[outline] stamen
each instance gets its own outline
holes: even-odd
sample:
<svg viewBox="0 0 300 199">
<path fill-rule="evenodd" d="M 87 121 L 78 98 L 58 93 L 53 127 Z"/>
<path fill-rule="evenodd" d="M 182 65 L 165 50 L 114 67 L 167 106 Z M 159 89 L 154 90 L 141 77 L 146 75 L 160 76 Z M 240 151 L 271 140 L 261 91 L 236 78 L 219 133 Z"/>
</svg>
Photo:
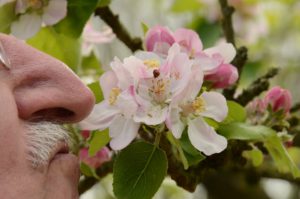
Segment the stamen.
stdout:
<svg viewBox="0 0 300 199">
<path fill-rule="evenodd" d="M 144 60 L 143 64 L 144 63 L 147 67 L 151 69 L 154 68 L 158 68 L 160 64 L 158 60 L 152 59 L 147 59 L 148 60 Z"/>
<path fill-rule="evenodd" d="M 196 98 L 192 103 L 192 108 L 195 114 L 199 114 L 204 111 L 205 111 L 205 106 L 206 104 L 203 98 L 203 97 L 200 96 Z"/>
<path fill-rule="evenodd" d="M 109 96 L 109 103 L 110 105 L 114 105 L 117 99 L 117 98 L 121 92 L 120 88 L 114 87 L 116 88 L 112 88 L 112 89 Z"/>
</svg>

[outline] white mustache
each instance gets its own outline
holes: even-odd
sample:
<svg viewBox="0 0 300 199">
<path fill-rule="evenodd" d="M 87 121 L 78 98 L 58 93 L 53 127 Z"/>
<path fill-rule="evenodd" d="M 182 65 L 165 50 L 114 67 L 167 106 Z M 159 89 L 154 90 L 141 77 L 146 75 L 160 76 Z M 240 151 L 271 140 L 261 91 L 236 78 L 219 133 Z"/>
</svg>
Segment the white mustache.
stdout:
<svg viewBox="0 0 300 199">
<path fill-rule="evenodd" d="M 62 128 L 61 125 L 50 123 L 52 122 L 40 122 L 38 123 L 30 123 L 26 125 L 26 138 L 28 154 L 28 159 L 31 163 L 34 168 L 36 168 L 47 164 L 49 161 L 55 147 L 59 142 L 64 142 L 70 145 L 70 137 L 67 131 Z"/>
</svg>

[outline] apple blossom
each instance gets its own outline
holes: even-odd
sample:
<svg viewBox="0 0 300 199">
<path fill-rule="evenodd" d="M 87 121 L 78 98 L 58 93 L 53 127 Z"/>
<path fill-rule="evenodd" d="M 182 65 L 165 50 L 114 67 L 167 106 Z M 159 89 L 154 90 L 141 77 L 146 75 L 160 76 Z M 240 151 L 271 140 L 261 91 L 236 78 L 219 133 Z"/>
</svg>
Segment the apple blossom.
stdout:
<svg viewBox="0 0 300 199">
<path fill-rule="evenodd" d="M 96 104 L 92 112 L 85 120 L 80 123 L 81 129 L 89 130 L 93 130 L 97 129 L 102 130 L 109 128 L 109 134 L 112 139 L 110 142 L 110 146 L 115 150 L 119 150 L 127 146 L 136 136 L 141 123 L 133 121 L 133 116 L 137 110 L 138 106 L 134 98 L 131 84 L 131 80 L 129 72 L 125 69 L 120 61 L 116 59 L 112 64 L 113 71 L 108 71 L 102 75 L 100 79 L 100 83 L 103 93 L 104 97 L 104 101 L 98 104 Z M 114 72 L 117 70 L 118 68 L 118 73 Z M 128 87 L 124 86 L 128 84 Z"/>
<path fill-rule="evenodd" d="M 272 110 L 275 112 L 282 110 L 285 112 L 283 113 L 288 113 L 291 107 L 291 96 L 290 91 L 282 88 L 278 86 L 275 86 L 268 91 L 264 99 L 264 100 L 267 105 L 271 105 Z"/>
<path fill-rule="evenodd" d="M 15 10 L 15 14 L 18 15 L 18 20 L 13 22 L 11 25 L 11 33 L 15 36 L 21 39 L 27 39 L 31 37 L 38 32 L 42 24 L 49 25 L 54 25 L 65 17 L 67 13 L 67 0 L 15 0 L 16 4 Z M 11 0 L 5 0 L 3 4 L 7 3 L 12 2 Z"/>
</svg>

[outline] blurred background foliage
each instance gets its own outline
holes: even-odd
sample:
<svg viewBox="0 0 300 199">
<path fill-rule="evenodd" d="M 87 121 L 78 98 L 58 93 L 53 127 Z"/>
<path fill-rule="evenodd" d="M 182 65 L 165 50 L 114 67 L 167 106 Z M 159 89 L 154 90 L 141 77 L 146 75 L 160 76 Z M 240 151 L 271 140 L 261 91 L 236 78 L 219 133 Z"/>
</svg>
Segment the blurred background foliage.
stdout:
<svg viewBox="0 0 300 199">
<path fill-rule="evenodd" d="M 131 50 L 115 36 L 110 27 L 98 17 L 93 15 L 94 10 L 98 7 L 109 5 L 112 11 L 119 16 L 121 22 L 132 37 L 144 38 L 143 24 L 149 27 L 157 25 L 167 26 L 173 30 L 182 27 L 192 28 L 198 32 L 205 48 L 224 40 L 220 22 L 221 14 L 218 0 L 87 0 L 68 0 L 68 12 L 67 17 L 57 24 L 50 27 L 44 27 L 33 37 L 27 40 L 29 44 L 63 61 L 88 84 L 97 95 L 97 102 L 101 101 L 102 95 L 97 81 L 100 75 L 109 68 L 109 64 L 116 55 L 121 59 L 132 54 Z M 272 80 L 273 85 L 279 85 L 290 90 L 293 96 L 293 103 L 300 102 L 299 76 L 300 72 L 300 0 L 228 0 L 229 4 L 234 7 L 233 24 L 236 35 L 236 45 L 248 47 L 248 61 L 241 76 L 238 92 L 245 88 L 255 79 L 263 74 L 271 67 L 277 67 L 281 69 L 279 75 Z M 299 187 L 293 185 L 286 181 L 265 179 L 261 183 L 268 196 L 275 199 L 299 198 Z M 161 199 L 165 198 L 172 199 L 206 198 L 206 191 L 200 184 L 193 195 L 176 186 L 174 182 L 167 178 L 154 199 Z M 114 199 L 111 189 L 111 182 L 112 176 L 108 175 L 89 191 L 82 195 L 81 199 L 91 199 L 95 198 L 108 199 Z M 1 32 L 9 33 L 9 24 L 17 18 L 10 12 L 14 7 L 13 2 L 0 7 Z M 87 23 L 92 28 L 98 39 L 90 39 L 91 35 L 83 30 Z M 291 155 L 297 159 L 300 166 L 299 151 L 290 151 Z M 230 176 L 234 178 L 239 176 Z"/>
</svg>

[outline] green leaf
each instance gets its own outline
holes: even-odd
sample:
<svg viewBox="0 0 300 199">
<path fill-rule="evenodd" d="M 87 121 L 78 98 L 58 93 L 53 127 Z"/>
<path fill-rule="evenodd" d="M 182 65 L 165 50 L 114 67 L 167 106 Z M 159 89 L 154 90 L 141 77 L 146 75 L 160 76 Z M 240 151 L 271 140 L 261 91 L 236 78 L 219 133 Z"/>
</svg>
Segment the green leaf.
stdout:
<svg viewBox="0 0 300 199">
<path fill-rule="evenodd" d="M 91 53 L 91 55 L 86 57 L 83 57 L 82 62 L 82 66 L 81 68 L 84 74 L 86 73 L 89 74 L 89 72 L 92 72 L 94 76 L 95 75 L 100 76 L 104 71 L 102 70 L 100 61 L 97 58 L 94 53 Z"/>
<path fill-rule="evenodd" d="M 15 13 L 15 2 L 11 2 L 13 3 L 8 3 L 0 7 L 0 32 L 7 33 L 7 34 L 10 33 L 10 29 L 11 23 L 17 19 L 17 17 Z"/>
<path fill-rule="evenodd" d="M 58 33 L 59 32 L 71 37 L 76 38 L 80 37 L 81 34 L 86 23 L 96 8 L 98 3 L 98 0 L 68 0 L 68 6 L 67 15 L 64 19 L 54 26 L 54 27 Z"/>
<path fill-rule="evenodd" d="M 205 156 L 201 154 L 201 152 L 196 149 L 191 143 L 188 137 L 187 131 L 186 129 L 183 133 L 181 138 L 180 139 L 180 144 L 183 150 L 184 150 L 184 154 L 188 162 L 189 166 L 195 165 L 197 164 L 206 158 Z"/>
<path fill-rule="evenodd" d="M 99 179 L 99 177 L 96 173 L 95 169 L 94 169 L 90 167 L 86 164 L 82 162 L 80 164 L 80 170 L 83 175 L 90 177 L 96 177 L 94 178 Z"/>
<path fill-rule="evenodd" d="M 221 123 L 225 124 L 233 122 L 244 122 L 246 119 L 246 111 L 244 107 L 237 103 L 233 101 L 227 101 L 228 110 L 228 114 L 224 121 Z"/>
<path fill-rule="evenodd" d="M 109 131 L 110 130 L 106 129 L 102 131 L 93 131 L 90 139 L 89 140 L 89 156 L 93 156 L 103 147 L 107 144 L 108 144 L 111 139 L 110 139 L 109 135 Z"/>
<path fill-rule="evenodd" d="M 130 145 L 120 152 L 116 159 L 113 170 L 113 190 L 115 194 L 118 199 L 151 199 L 157 191 L 161 184 L 167 173 L 167 158 L 165 152 L 155 146 L 149 143 L 143 142 L 137 142 Z"/>
<path fill-rule="evenodd" d="M 111 0 L 99 0 L 98 3 L 97 7 L 103 7 L 108 6 L 111 2 Z"/>
<path fill-rule="evenodd" d="M 248 159 L 252 160 L 252 162 L 253 166 L 257 167 L 261 165 L 263 162 L 263 153 L 258 149 L 253 149 L 251 150 L 243 151 L 243 157 L 247 158 Z"/>
<path fill-rule="evenodd" d="M 141 24 L 143 31 L 144 35 L 148 32 L 149 28 L 148 25 L 142 22 Z"/>
<path fill-rule="evenodd" d="M 279 171 L 284 173 L 288 172 L 292 174 L 295 178 L 300 176 L 300 172 L 296 165 L 290 157 L 286 149 L 283 145 L 281 141 L 276 132 L 272 129 L 265 126 L 257 125 L 259 126 L 253 126 L 248 124 L 240 123 L 231 123 L 227 125 L 220 126 L 218 130 L 219 133 L 224 136 L 228 139 L 234 139 L 243 140 L 258 141 L 263 142 L 273 160 L 274 160 L 276 166 Z"/>
<path fill-rule="evenodd" d="M 179 12 L 194 11 L 198 10 L 202 7 L 201 3 L 197 0 L 175 0 L 171 9 L 174 12 Z"/>
<path fill-rule="evenodd" d="M 104 99 L 102 91 L 100 85 L 99 81 L 95 81 L 97 82 L 94 82 L 90 84 L 87 85 L 91 90 L 93 92 L 96 99 L 96 103 L 98 103 L 102 101 Z"/>
<path fill-rule="evenodd" d="M 67 64 L 73 71 L 77 72 L 78 64 L 79 66 L 80 56 L 80 45 L 79 40 L 71 38 L 61 34 L 57 33 L 53 27 L 45 27 L 40 30 L 34 37 L 26 41 L 30 44 L 30 45 L 46 53 L 51 55 Z"/>
<path fill-rule="evenodd" d="M 277 133 L 273 130 L 265 126 L 260 125 L 254 126 L 248 124 L 242 123 L 231 123 L 226 125 L 221 125 L 218 130 L 219 133 L 228 139 L 246 140 L 261 141 L 265 140 L 268 137 Z"/>
</svg>

